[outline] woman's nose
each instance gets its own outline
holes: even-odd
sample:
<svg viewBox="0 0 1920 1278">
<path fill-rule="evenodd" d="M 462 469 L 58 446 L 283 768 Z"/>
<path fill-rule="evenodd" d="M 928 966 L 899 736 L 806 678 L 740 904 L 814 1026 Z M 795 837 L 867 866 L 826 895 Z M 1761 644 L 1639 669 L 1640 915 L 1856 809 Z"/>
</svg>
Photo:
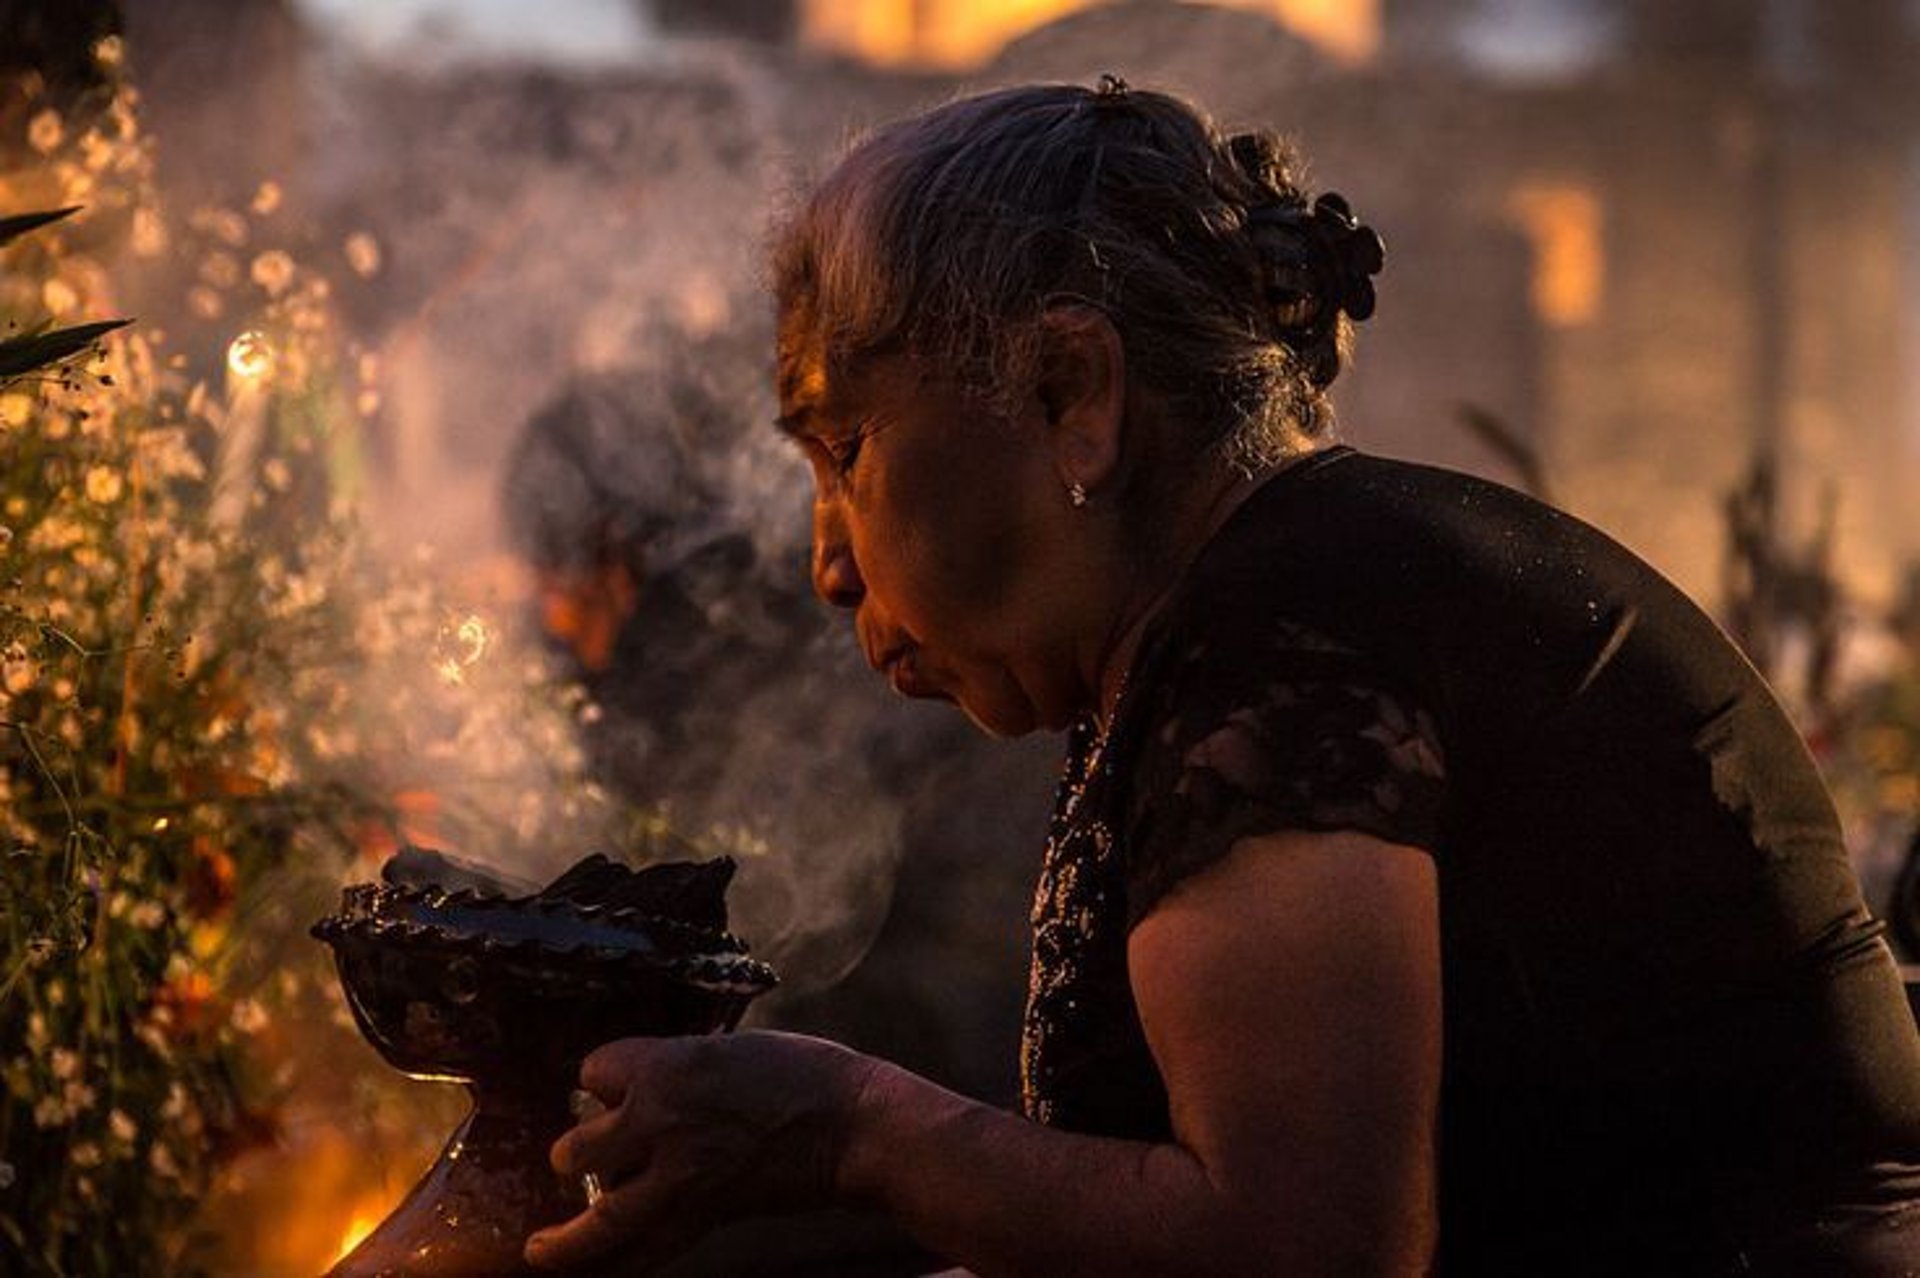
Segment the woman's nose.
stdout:
<svg viewBox="0 0 1920 1278">
<path fill-rule="evenodd" d="M 815 591 L 822 600 L 835 607 L 851 609 L 857 607 L 864 597 L 864 583 L 860 575 L 849 545 L 844 538 L 832 538 L 816 535 L 813 549 L 812 578 Z"/>
</svg>

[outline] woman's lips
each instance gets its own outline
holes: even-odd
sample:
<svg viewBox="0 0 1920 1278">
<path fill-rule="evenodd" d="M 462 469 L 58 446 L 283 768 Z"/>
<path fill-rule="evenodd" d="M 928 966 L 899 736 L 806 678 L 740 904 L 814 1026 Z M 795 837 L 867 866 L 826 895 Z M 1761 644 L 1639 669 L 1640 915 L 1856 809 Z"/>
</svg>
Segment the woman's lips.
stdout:
<svg viewBox="0 0 1920 1278">
<path fill-rule="evenodd" d="M 927 678 L 921 669 L 915 652 L 909 649 L 888 660 L 885 667 L 888 678 L 894 690 L 900 695 L 911 698 L 934 698 L 947 699 L 946 694 Z"/>
</svg>

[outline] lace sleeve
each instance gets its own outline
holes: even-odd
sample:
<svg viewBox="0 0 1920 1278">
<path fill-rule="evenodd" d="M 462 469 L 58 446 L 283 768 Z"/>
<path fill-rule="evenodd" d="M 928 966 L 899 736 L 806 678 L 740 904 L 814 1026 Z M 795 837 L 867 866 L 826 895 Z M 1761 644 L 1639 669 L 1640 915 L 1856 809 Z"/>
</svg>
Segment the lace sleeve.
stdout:
<svg viewBox="0 0 1920 1278">
<path fill-rule="evenodd" d="M 1295 627 L 1280 627 L 1247 644 L 1194 649 L 1178 656 L 1148 715 L 1133 771 L 1126 856 L 1129 925 L 1138 921 L 1178 881 L 1222 857 L 1239 839 L 1284 830 L 1355 830 L 1438 853 L 1445 788 L 1444 757 L 1436 727 L 1426 712 L 1362 655 L 1316 633 Z"/>
</svg>

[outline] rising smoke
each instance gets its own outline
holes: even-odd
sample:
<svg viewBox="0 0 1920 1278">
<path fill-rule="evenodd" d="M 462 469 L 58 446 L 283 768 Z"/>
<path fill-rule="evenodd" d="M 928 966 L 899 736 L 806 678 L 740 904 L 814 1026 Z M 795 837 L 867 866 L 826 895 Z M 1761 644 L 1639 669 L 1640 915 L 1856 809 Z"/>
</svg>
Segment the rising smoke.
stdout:
<svg viewBox="0 0 1920 1278">
<path fill-rule="evenodd" d="M 190 5 L 133 22 L 165 182 L 192 203 L 241 203 L 265 177 L 283 187 L 314 259 L 337 270 L 339 308 L 376 369 L 380 407 L 368 433 L 370 513 L 397 560 L 429 542 L 444 581 L 517 581 L 522 625 L 502 628 L 486 661 L 518 669 L 540 653 L 533 577 L 610 535 L 632 543 L 638 600 L 609 669 L 582 672 L 596 706 L 576 716 L 580 747 L 609 791 L 663 809 L 676 832 L 742 861 L 733 899 L 737 929 L 783 971 L 789 1000 L 833 985 L 859 962 L 886 921 L 903 861 L 971 872 L 997 888 L 1011 924 L 979 927 L 972 974 L 931 974 L 927 1001 L 989 1000 L 1003 1018 L 994 1049 L 1007 1045 L 1018 1000 L 1021 917 L 1050 780 L 1051 746 L 1020 752 L 1026 779 L 1009 787 L 1002 756 L 949 723 L 950 713 L 901 705 L 865 669 L 845 624 L 810 598 L 805 579 L 807 471 L 771 428 L 769 318 L 758 258 L 771 209 L 848 129 L 845 99 L 817 92 L 773 54 L 707 46 L 663 49 L 631 69 L 458 64 L 430 46 L 417 66 L 391 54 L 376 63 L 268 2 L 233 7 Z M 217 75 L 239 108 L 297 114 L 298 126 L 236 132 L 195 48 L 224 19 L 230 32 L 271 32 L 221 56 Z M 520 874 L 549 874 L 579 852 L 568 829 L 518 838 Z M 899 109 L 902 88 L 833 70 L 862 89 L 868 119 Z M 1005 815 L 993 831 L 927 810 L 930 787 L 974 811 Z M 419 773 L 420 788 L 458 789 L 460 760 Z M 913 965 L 915 941 L 902 937 L 891 960 Z M 369 685 L 364 700 L 390 703 L 398 689 Z"/>
</svg>

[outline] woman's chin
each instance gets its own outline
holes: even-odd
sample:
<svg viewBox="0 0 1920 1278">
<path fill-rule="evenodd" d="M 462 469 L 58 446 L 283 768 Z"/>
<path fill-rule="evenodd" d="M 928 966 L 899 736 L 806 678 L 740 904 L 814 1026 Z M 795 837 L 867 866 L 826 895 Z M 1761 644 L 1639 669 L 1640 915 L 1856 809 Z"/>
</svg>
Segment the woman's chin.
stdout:
<svg viewBox="0 0 1920 1278">
<path fill-rule="evenodd" d="M 1001 739 L 1012 739 L 1032 733 L 1041 727 L 1031 707 L 1024 704 L 992 703 L 979 702 L 964 695 L 949 698 L 982 733 Z"/>
<path fill-rule="evenodd" d="M 981 679 L 938 677 L 917 663 L 902 662 L 892 670 L 894 691 L 912 698 L 944 701 L 957 707 L 981 732 L 996 738 L 1017 738 L 1051 726 L 1043 721 L 1041 713 L 1017 681 L 1009 677 Z"/>
</svg>

